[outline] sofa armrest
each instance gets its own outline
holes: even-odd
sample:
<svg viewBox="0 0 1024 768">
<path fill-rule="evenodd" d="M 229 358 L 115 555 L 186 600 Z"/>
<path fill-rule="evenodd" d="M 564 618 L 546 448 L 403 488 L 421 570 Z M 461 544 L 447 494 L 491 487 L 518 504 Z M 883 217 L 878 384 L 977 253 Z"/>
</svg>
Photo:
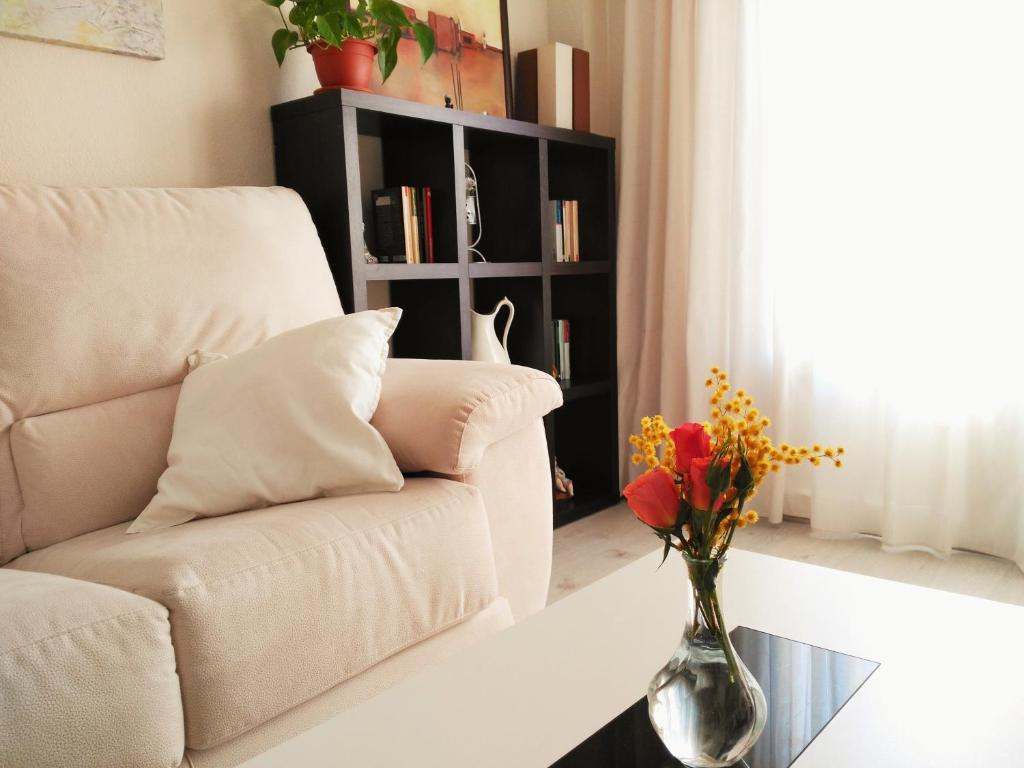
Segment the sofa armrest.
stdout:
<svg viewBox="0 0 1024 768">
<path fill-rule="evenodd" d="M 0 763 L 11 768 L 78 766 L 88 768 L 129 765 L 141 768 L 172 768 L 179 765 L 184 752 L 184 722 L 167 609 L 145 598 L 107 586 L 8 567 L 0 569 Z"/>
<path fill-rule="evenodd" d="M 488 447 L 521 430 L 562 404 L 562 390 L 551 376 L 531 368 L 501 364 L 444 360 L 394 359 L 388 361 L 381 398 L 372 422 L 387 442 L 400 468 L 405 472 L 427 471 L 447 475 L 462 475 L 478 468 Z"/>
</svg>

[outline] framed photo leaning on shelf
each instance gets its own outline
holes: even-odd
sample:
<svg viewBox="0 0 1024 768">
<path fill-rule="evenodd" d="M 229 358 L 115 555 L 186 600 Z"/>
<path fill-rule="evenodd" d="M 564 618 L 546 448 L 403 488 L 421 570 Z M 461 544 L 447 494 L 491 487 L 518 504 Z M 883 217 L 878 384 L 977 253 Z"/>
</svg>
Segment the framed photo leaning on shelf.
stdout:
<svg viewBox="0 0 1024 768">
<path fill-rule="evenodd" d="M 455 108 L 502 117 L 512 116 L 511 69 L 508 30 L 507 0 L 419 0 L 401 4 L 411 22 L 420 21 L 429 26 L 434 33 L 436 45 L 435 53 L 424 65 L 397 67 L 386 82 L 382 84 L 379 72 L 375 75 L 370 89 L 375 93 L 443 107 L 447 96 Z M 405 30 L 399 44 L 399 60 L 419 62 L 417 43 L 411 31 Z"/>
</svg>

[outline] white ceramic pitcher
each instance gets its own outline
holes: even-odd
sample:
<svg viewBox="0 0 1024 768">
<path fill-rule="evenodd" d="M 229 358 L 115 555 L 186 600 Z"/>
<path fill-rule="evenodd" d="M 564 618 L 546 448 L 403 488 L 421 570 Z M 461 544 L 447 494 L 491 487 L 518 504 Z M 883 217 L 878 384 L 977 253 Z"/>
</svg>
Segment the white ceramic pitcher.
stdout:
<svg viewBox="0 0 1024 768">
<path fill-rule="evenodd" d="M 476 361 L 510 363 L 507 347 L 508 334 L 514 317 L 514 304 L 505 296 L 489 314 L 482 314 L 472 311 L 471 337 L 471 358 Z M 505 325 L 502 338 L 500 343 L 495 330 L 495 323 L 497 315 L 503 306 L 508 306 L 509 315 Z"/>
</svg>

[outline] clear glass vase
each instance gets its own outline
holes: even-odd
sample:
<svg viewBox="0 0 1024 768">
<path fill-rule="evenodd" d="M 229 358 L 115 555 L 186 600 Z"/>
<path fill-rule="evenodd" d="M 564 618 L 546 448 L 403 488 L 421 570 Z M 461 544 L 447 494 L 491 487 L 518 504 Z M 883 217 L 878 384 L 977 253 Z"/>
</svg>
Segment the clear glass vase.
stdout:
<svg viewBox="0 0 1024 768">
<path fill-rule="evenodd" d="M 716 579 L 725 560 L 697 560 L 683 555 L 691 583 L 688 620 L 680 645 L 670 660 L 653 678 L 647 692 L 649 715 L 655 730 L 671 754 L 687 766 L 695 768 L 722 768 L 733 765 L 754 745 L 764 729 L 766 718 L 766 701 L 760 686 L 734 651 L 723 619 L 716 589 Z"/>
</svg>

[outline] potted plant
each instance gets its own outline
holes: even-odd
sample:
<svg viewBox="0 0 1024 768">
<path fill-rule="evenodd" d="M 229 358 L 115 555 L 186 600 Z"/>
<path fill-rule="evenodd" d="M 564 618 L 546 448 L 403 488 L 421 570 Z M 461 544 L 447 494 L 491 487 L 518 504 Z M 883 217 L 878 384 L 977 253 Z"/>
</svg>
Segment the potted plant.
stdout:
<svg viewBox="0 0 1024 768">
<path fill-rule="evenodd" d="M 263 0 L 267 4 L 276 8 L 284 25 L 273 34 L 272 45 L 279 67 L 290 49 L 304 47 L 311 54 L 322 89 L 341 88 L 368 91 L 375 55 L 383 80 L 387 80 L 398 62 L 398 45 L 404 30 L 410 30 L 418 43 L 424 63 L 434 54 L 435 43 L 432 29 L 420 22 L 411 22 L 402 7 L 393 0 L 358 0 L 354 8 L 348 0 Z M 283 6 L 286 1 L 291 4 L 286 17 Z"/>
</svg>

